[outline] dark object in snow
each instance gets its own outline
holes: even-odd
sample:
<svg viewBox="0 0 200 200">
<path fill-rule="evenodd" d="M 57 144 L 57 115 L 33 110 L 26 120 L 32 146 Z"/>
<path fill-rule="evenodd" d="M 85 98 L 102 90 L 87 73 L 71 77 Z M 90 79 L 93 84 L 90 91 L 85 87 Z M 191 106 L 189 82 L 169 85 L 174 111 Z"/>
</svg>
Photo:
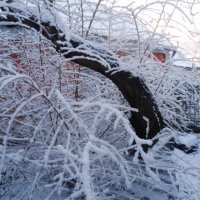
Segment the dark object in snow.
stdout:
<svg viewBox="0 0 200 200">
<path fill-rule="evenodd" d="M 151 200 L 147 197 L 143 197 L 139 200 Z"/>
<path fill-rule="evenodd" d="M 192 125 L 194 124 L 188 126 L 189 131 L 190 130 L 192 130 L 192 132 L 196 133 L 200 133 L 200 129 L 199 125 L 194 125 L 196 124 Z M 198 121 L 198 123 L 199 123 L 199 122 Z"/>
<path fill-rule="evenodd" d="M 184 144 L 178 143 L 173 140 L 175 139 L 171 139 L 169 143 L 166 144 L 166 147 L 171 150 L 174 150 L 174 148 L 178 149 L 186 153 L 187 154 L 193 153 L 197 151 L 198 149 L 198 145 L 193 145 L 189 147 L 188 147 Z"/>
<path fill-rule="evenodd" d="M 189 154 L 197 151 L 198 150 L 198 146 L 197 145 L 189 147 L 187 147 L 187 146 L 183 144 L 179 144 L 175 143 L 174 146 L 174 148 L 176 148 L 183 151 L 187 154 Z"/>
<path fill-rule="evenodd" d="M 64 181 L 62 184 L 62 186 L 66 188 L 71 189 L 75 188 L 75 186 L 77 182 L 77 180 L 75 179 L 73 179 L 69 181 Z"/>
</svg>

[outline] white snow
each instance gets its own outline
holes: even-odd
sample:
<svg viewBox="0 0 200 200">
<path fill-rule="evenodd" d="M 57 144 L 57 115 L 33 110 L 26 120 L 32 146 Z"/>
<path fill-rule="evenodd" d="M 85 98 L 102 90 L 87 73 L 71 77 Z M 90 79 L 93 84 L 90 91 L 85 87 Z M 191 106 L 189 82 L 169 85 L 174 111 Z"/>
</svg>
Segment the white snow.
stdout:
<svg viewBox="0 0 200 200">
<path fill-rule="evenodd" d="M 194 134 L 190 134 L 183 136 L 179 136 L 177 139 L 177 141 L 178 143 L 186 145 L 188 148 L 196 145 L 197 143 L 197 136 Z"/>
</svg>

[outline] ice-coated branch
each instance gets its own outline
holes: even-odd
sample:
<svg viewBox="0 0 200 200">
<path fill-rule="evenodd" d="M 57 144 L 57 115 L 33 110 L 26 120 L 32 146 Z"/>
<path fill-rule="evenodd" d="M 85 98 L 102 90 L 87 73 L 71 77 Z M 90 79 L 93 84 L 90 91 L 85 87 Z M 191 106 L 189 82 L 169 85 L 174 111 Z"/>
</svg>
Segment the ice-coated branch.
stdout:
<svg viewBox="0 0 200 200">
<path fill-rule="evenodd" d="M 151 93 L 142 78 L 134 75 L 130 72 L 122 69 L 122 65 L 114 53 L 94 43 L 89 42 L 70 32 L 65 30 L 59 21 L 57 13 L 47 10 L 42 10 L 43 15 L 41 17 L 39 12 L 32 8 L 26 10 L 14 3 L 0 3 L 0 7 L 2 11 L 0 14 L 0 25 L 9 25 L 10 27 L 13 25 L 22 26 L 40 31 L 44 37 L 51 41 L 57 52 L 61 53 L 65 58 L 70 59 L 74 62 L 80 65 L 91 69 L 100 73 L 111 80 L 119 89 L 132 108 L 138 109 L 138 113 L 133 111 L 129 121 L 134 128 L 137 134 L 140 138 L 147 139 L 153 138 L 165 125 L 162 117 L 158 109 L 158 107 Z"/>
</svg>

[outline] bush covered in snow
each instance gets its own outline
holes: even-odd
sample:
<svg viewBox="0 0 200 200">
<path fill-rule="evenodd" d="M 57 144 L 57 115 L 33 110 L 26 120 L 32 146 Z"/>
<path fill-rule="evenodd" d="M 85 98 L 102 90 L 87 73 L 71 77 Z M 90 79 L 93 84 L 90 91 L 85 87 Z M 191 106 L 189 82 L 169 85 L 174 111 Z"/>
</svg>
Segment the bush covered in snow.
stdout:
<svg viewBox="0 0 200 200">
<path fill-rule="evenodd" d="M 187 71 L 173 66 L 173 59 L 163 64 L 150 59 L 151 46 L 156 44 L 144 38 L 156 38 L 157 44 L 164 37 L 150 31 L 145 26 L 145 21 L 141 19 L 145 10 L 149 12 L 151 5 L 157 4 L 163 8 L 157 26 L 164 18 L 168 24 L 168 20 L 173 20 L 172 16 L 167 14 L 162 18 L 166 6 L 172 6 L 186 17 L 185 11 L 178 8 L 178 3 L 157 1 L 145 6 L 138 6 L 135 10 L 130 7 L 120 8 L 127 13 L 118 12 L 118 7 L 108 1 L 63 1 L 41 1 L 0 1 L 0 17 L 4 19 L 10 15 L 27 18 L 33 15 L 37 15 L 39 24 L 42 20 L 55 24 L 64 31 L 77 38 L 81 36 L 88 40 L 95 45 L 100 45 L 115 52 L 123 49 L 127 41 L 133 44 L 134 49 L 124 56 L 118 59 L 123 65 L 123 69 L 130 71 L 143 79 L 153 95 L 167 125 L 153 140 L 145 140 L 138 137 L 129 122 L 130 112 L 137 112 L 137 109 L 131 108 L 118 89 L 110 80 L 91 70 L 74 63 L 72 59 L 63 58 L 62 52 L 57 52 L 52 44 L 41 33 L 23 28 L 23 23 L 14 22 L 10 23 L 0 20 L 0 43 L 1 47 L 0 58 L 0 199 L 39 199 L 70 199 L 104 200 L 111 199 L 149 199 L 154 200 L 159 199 L 183 199 L 200 200 L 200 179 L 200 154 L 199 149 L 200 137 L 192 133 L 184 133 L 188 129 L 187 112 L 182 108 L 190 99 L 192 90 L 194 103 L 199 102 L 198 91 L 199 82 L 196 77 L 197 71 Z M 159 141 L 146 153 L 142 148 L 143 144 L 151 145 L 155 141 Z M 177 148 L 182 146 L 195 151 L 189 154 Z M 122 37 L 122 29 L 127 31 L 127 35 Z M 20 10 L 24 12 L 12 12 L 8 9 Z M 130 25 L 134 25 L 134 30 L 128 31 Z M 9 27 L 13 23 L 20 26 Z M 194 4 L 189 4 L 191 11 Z M 101 61 L 108 65 L 99 55 Z M 130 155 L 130 151 L 134 151 L 134 155 Z M 134 42 L 129 40 L 134 38 Z M 92 56 L 94 52 L 89 52 Z"/>
</svg>

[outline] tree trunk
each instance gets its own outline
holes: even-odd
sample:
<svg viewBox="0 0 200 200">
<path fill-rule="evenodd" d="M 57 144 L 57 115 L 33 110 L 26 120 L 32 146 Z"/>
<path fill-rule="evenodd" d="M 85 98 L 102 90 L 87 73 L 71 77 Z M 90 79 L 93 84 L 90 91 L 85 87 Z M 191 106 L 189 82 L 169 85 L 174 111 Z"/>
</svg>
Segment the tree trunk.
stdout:
<svg viewBox="0 0 200 200">
<path fill-rule="evenodd" d="M 21 16 L 19 17 L 13 17 L 16 15 L 8 14 L 6 20 L 3 16 L 0 21 L 19 22 L 29 27 L 38 31 L 42 29 L 43 36 L 50 40 L 57 52 L 62 53 L 66 58 L 70 58 L 76 63 L 82 66 L 84 66 L 93 70 L 100 73 L 110 79 L 119 89 L 132 108 L 138 109 L 138 112 L 132 112 L 131 114 L 130 123 L 134 128 L 137 134 L 140 138 L 147 139 L 153 138 L 165 125 L 163 119 L 161 115 L 154 99 L 152 95 L 142 78 L 135 76 L 130 72 L 121 69 L 119 60 L 112 52 L 96 45 L 94 45 L 90 42 L 86 41 L 79 37 L 69 33 L 64 33 L 57 28 L 56 24 L 54 25 L 47 22 L 41 22 L 38 25 L 38 20 L 36 16 L 29 16 L 21 17 L 24 12 L 20 12 Z M 67 38 L 65 34 L 69 34 Z M 12 12 L 16 12 L 16 10 Z"/>
</svg>

